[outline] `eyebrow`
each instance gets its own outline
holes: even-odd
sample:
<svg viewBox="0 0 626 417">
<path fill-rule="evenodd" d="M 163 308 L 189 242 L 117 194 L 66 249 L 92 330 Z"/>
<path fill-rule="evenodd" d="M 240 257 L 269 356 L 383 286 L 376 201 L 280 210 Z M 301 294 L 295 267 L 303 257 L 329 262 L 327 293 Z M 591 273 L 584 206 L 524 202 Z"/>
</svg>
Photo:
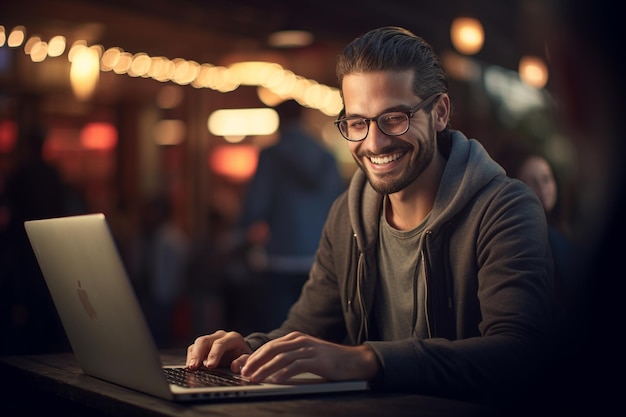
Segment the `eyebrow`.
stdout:
<svg viewBox="0 0 626 417">
<path fill-rule="evenodd" d="M 361 114 L 347 114 L 344 109 L 339 116 L 341 118 L 364 118 L 368 119 L 370 118 L 374 118 L 386 113 L 399 111 L 402 112 L 410 111 L 413 107 L 406 105 L 396 105 L 383 110 L 383 111 L 374 116 L 368 117 Z"/>
</svg>

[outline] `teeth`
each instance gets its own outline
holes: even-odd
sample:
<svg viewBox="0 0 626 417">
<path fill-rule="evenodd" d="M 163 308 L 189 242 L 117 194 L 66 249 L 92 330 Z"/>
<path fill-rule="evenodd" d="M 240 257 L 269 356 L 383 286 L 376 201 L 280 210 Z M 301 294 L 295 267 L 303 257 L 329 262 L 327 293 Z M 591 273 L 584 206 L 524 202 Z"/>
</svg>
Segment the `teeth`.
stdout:
<svg viewBox="0 0 626 417">
<path fill-rule="evenodd" d="M 375 164 L 386 164 L 398 159 L 402 154 L 402 152 L 401 152 L 390 155 L 381 157 L 370 157 L 371 162 Z"/>
</svg>

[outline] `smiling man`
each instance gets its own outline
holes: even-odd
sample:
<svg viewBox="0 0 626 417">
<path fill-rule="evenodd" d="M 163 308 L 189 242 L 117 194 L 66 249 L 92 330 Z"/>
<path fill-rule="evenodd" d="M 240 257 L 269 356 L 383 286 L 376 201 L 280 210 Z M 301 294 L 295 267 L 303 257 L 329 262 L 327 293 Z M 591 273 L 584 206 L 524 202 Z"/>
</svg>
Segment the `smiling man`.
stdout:
<svg viewBox="0 0 626 417">
<path fill-rule="evenodd" d="M 373 389 L 414 392 L 490 402 L 510 399 L 541 366 L 552 328 L 552 266 L 545 218 L 541 204 L 533 192 L 521 182 L 507 177 L 503 169 L 491 159 L 479 142 L 449 128 L 450 105 L 447 77 L 429 43 L 403 28 L 387 27 L 371 31 L 347 45 L 336 66 L 345 107 L 336 124 L 359 166 L 347 190 L 331 208 L 308 280 L 282 326 L 267 333 L 254 333 L 245 337 L 238 333 L 221 331 L 197 338 L 188 350 L 187 364 L 189 368 L 227 366 L 256 382 L 271 377 L 276 383 L 304 371 L 313 372 L 331 380 L 368 379 Z"/>
</svg>

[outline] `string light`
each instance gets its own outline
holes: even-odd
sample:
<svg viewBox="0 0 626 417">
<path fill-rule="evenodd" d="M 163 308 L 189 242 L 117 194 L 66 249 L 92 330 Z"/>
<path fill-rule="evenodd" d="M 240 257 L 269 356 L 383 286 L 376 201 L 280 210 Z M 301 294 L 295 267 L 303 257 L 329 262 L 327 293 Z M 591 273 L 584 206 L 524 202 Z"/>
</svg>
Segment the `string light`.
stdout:
<svg viewBox="0 0 626 417">
<path fill-rule="evenodd" d="M 178 58 L 153 57 L 143 52 L 131 53 L 119 47 L 112 47 L 105 50 L 101 45 L 87 47 L 87 42 L 83 40 L 75 41 L 68 54 L 68 60 L 72 63 L 71 70 L 72 88 L 79 99 L 84 100 L 90 97 L 97 84 L 99 72 L 112 71 L 116 74 L 137 77 L 151 78 L 160 82 L 170 82 L 180 85 L 190 85 L 195 88 L 207 88 L 222 92 L 234 91 L 241 85 L 250 85 L 262 87 L 283 99 L 292 98 L 304 106 L 316 109 L 329 116 L 335 116 L 341 111 L 342 101 L 338 89 L 301 77 L 273 62 L 240 62 L 227 67 Z M 27 40 L 27 52 L 33 61 L 42 62 L 47 58 L 61 56 L 65 49 L 65 37 L 58 35 L 47 41 L 34 36 Z M 23 44 L 26 38 L 26 27 L 17 25 L 9 34 L 6 42 L 9 47 L 17 47 Z M 32 55 L 32 51 L 37 51 L 37 55 Z"/>
<path fill-rule="evenodd" d="M 91 97 L 96 88 L 99 77 L 99 55 L 96 48 L 88 47 L 81 45 L 77 45 L 72 48 L 76 48 L 72 54 L 72 58 L 70 72 L 70 80 L 72 89 L 76 97 L 80 100 L 86 100 Z"/>
</svg>

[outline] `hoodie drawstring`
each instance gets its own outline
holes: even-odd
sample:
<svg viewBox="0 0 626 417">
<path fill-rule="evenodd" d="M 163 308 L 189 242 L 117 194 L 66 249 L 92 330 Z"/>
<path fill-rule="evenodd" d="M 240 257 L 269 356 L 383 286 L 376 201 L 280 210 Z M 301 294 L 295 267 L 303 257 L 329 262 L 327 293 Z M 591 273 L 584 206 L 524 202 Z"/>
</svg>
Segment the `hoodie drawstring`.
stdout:
<svg viewBox="0 0 626 417">
<path fill-rule="evenodd" d="M 362 292 L 362 281 L 364 274 L 364 267 L 363 254 L 359 251 L 359 255 L 357 267 L 356 288 L 357 295 L 357 300 L 359 304 L 359 309 L 361 320 L 357 339 L 359 343 L 361 343 L 366 340 L 368 340 L 369 335 L 368 332 L 368 319 Z"/>
</svg>

